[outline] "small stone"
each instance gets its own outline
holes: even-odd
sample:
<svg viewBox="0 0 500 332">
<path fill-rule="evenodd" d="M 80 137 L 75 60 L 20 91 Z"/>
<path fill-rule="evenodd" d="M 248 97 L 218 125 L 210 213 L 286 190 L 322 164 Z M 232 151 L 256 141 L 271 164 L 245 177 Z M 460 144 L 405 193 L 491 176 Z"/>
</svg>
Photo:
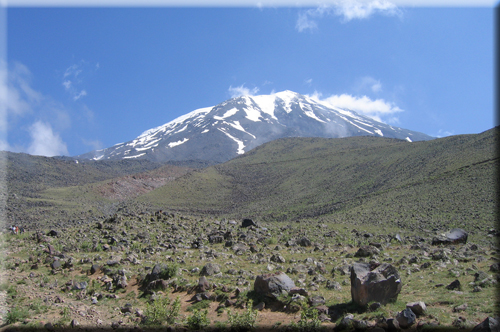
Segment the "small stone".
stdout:
<svg viewBox="0 0 500 332">
<path fill-rule="evenodd" d="M 400 327 L 405 328 L 407 328 L 414 324 L 416 320 L 416 316 L 411 309 L 407 308 L 402 311 L 396 316 L 396 320 L 398 321 Z"/>
<path fill-rule="evenodd" d="M 456 305 L 453 309 L 453 312 L 458 312 L 465 311 L 468 307 L 467 303 L 464 303 L 464 304 L 457 306 Z"/>
<path fill-rule="evenodd" d="M 265 303 L 263 302 L 261 302 L 255 306 L 254 307 L 253 309 L 260 311 L 262 311 L 265 307 Z"/>
<path fill-rule="evenodd" d="M 420 316 L 425 314 L 426 310 L 426 306 L 424 302 L 420 301 L 419 302 L 415 302 L 407 303 L 406 306 L 407 308 L 411 309 L 416 316 Z"/>
<path fill-rule="evenodd" d="M 445 287 L 449 290 L 459 290 L 461 289 L 461 285 L 459 280 L 457 279 L 455 280 L 447 286 Z"/>
</svg>

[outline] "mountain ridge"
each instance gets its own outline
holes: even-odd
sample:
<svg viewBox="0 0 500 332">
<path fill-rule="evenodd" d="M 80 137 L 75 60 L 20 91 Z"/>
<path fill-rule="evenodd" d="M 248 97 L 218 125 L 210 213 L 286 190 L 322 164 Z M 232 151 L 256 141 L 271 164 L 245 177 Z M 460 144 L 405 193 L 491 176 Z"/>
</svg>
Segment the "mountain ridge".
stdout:
<svg viewBox="0 0 500 332">
<path fill-rule="evenodd" d="M 434 138 L 425 134 L 384 124 L 350 110 L 333 107 L 304 95 L 286 90 L 271 95 L 243 96 L 230 99 L 212 107 L 200 108 L 183 115 L 163 125 L 146 130 L 136 138 L 130 141 L 117 144 L 109 148 L 94 151 L 75 157 L 80 159 L 106 160 L 123 159 L 147 159 L 158 162 L 193 159 L 225 162 L 262 144 L 283 137 L 322 137 L 333 138 L 365 135 L 403 139 L 411 141 L 429 140 Z"/>
</svg>

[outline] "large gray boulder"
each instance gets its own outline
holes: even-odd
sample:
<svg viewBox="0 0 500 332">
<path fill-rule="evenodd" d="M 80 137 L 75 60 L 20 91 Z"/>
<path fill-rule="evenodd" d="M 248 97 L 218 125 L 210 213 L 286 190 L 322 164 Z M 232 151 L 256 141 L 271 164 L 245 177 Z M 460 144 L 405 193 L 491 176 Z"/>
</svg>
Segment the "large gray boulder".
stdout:
<svg viewBox="0 0 500 332">
<path fill-rule="evenodd" d="M 254 291 L 258 294 L 266 296 L 271 298 L 276 299 L 282 294 L 287 294 L 291 289 L 295 287 L 294 281 L 283 272 L 276 272 L 278 273 L 265 274 L 257 276 L 254 283 Z"/>
<path fill-rule="evenodd" d="M 498 318 L 496 319 L 492 317 L 487 317 L 484 321 L 477 325 L 472 329 L 472 332 L 500 332 L 500 325 L 498 321 Z"/>
<path fill-rule="evenodd" d="M 218 264 L 212 263 L 207 263 L 202 269 L 200 273 L 201 276 L 211 276 L 220 272 L 220 267 Z"/>
<path fill-rule="evenodd" d="M 386 304 L 397 299 L 397 297 L 401 290 L 402 285 L 399 273 L 395 267 L 388 263 L 384 263 L 372 270 L 370 268 L 370 264 L 366 263 L 356 263 L 350 268 L 351 292 L 352 300 L 359 305 L 365 306 L 370 302 L 379 302 L 382 304 Z"/>
<path fill-rule="evenodd" d="M 465 230 L 458 228 L 453 228 L 445 234 L 437 236 L 438 237 L 433 238 L 432 243 L 432 245 L 443 245 L 456 244 L 460 243 L 467 244 L 468 234 Z"/>
</svg>

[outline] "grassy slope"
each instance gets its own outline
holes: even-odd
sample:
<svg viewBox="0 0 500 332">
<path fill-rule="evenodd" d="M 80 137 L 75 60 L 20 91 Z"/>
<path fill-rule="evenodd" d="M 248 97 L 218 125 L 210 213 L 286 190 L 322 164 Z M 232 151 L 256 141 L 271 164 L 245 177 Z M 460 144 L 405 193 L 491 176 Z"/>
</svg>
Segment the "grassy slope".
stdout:
<svg viewBox="0 0 500 332">
<path fill-rule="evenodd" d="M 140 177 L 157 178 L 177 177 L 188 172 L 190 168 L 171 165 L 164 165 L 144 160 L 106 161 L 89 161 L 77 163 L 72 160 L 34 156 L 18 153 L 0 152 L 0 157 L 4 165 L 1 170 L 7 170 L 6 176 L 7 190 L 7 223 L 14 223 L 26 226 L 36 226 L 38 222 L 64 223 L 70 220 L 86 220 L 91 217 L 96 217 L 110 214 L 113 207 L 118 204 L 116 200 L 107 199 L 102 193 L 108 188 L 112 189 L 114 181 L 140 183 Z M 138 179 L 130 175 L 142 172 Z"/>
<path fill-rule="evenodd" d="M 493 221 L 495 181 L 495 147 L 498 136 L 491 130 L 481 134 L 454 136 L 431 141 L 410 143 L 400 140 L 366 137 L 356 137 L 340 139 L 294 138 L 281 139 L 261 146 L 242 156 L 226 163 L 195 172 L 144 196 L 139 199 L 168 208 L 214 213 L 235 217 L 258 217 L 264 219 L 279 220 L 330 215 L 329 219 L 353 222 L 380 222 L 391 221 L 403 223 L 414 221 L 426 221 L 431 223 L 435 220 L 445 218 L 458 224 L 466 222 L 471 218 Z"/>
</svg>

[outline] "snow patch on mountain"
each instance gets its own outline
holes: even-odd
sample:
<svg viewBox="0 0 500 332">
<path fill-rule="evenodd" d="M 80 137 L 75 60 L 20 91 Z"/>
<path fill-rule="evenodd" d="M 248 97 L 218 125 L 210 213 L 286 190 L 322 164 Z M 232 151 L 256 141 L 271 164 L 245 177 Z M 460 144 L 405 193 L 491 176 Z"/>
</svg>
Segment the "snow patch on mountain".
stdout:
<svg viewBox="0 0 500 332">
<path fill-rule="evenodd" d="M 255 96 L 249 97 L 260 109 L 263 113 L 270 115 L 273 119 L 278 120 L 278 119 L 274 114 L 275 107 L 276 103 L 276 96 L 274 95 L 262 95 L 258 96 Z"/>
<path fill-rule="evenodd" d="M 223 120 L 235 114 L 239 111 L 237 108 L 233 108 L 231 109 L 225 113 L 224 114 L 223 116 L 214 116 L 213 118 L 217 120 Z"/>
<path fill-rule="evenodd" d="M 181 145 L 182 144 L 190 140 L 187 138 L 182 139 L 184 140 L 180 140 L 176 142 L 170 142 L 168 145 L 170 148 Z"/>
</svg>

